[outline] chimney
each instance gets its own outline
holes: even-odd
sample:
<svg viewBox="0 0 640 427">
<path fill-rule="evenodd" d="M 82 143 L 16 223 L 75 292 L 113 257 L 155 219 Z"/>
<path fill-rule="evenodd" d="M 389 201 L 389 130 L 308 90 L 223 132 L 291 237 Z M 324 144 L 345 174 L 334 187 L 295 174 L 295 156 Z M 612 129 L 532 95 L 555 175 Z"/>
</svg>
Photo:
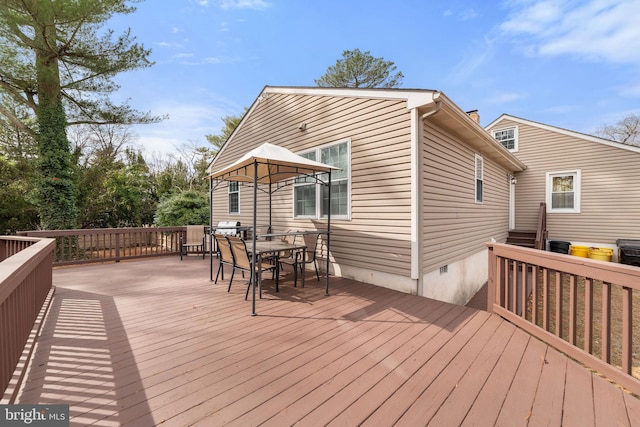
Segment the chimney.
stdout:
<svg viewBox="0 0 640 427">
<path fill-rule="evenodd" d="M 478 111 L 479 110 L 472 110 L 467 112 L 467 114 L 478 124 L 480 124 L 480 117 Z"/>
</svg>

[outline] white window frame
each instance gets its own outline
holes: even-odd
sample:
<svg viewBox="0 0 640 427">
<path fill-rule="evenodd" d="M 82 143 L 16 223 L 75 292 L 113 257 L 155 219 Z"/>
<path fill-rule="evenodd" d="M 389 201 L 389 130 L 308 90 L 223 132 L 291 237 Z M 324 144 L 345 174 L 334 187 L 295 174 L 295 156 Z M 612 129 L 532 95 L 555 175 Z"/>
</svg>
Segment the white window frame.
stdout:
<svg viewBox="0 0 640 427">
<path fill-rule="evenodd" d="M 546 172 L 546 186 L 545 190 L 547 209 L 547 213 L 581 213 L 581 170 L 578 169 L 571 170 Z M 574 207 L 569 209 L 565 208 L 552 208 L 552 202 L 553 178 L 561 176 L 573 176 Z"/>
<path fill-rule="evenodd" d="M 352 193 L 351 189 L 352 185 L 351 169 L 352 165 L 351 145 L 351 139 L 348 138 L 318 146 L 310 150 L 304 151 L 298 154 L 305 154 L 311 152 L 316 152 L 316 161 L 321 162 L 322 158 L 321 154 L 323 149 L 342 144 L 346 144 L 347 148 L 347 162 L 348 164 L 347 177 L 339 180 L 335 179 L 334 171 L 332 174 L 332 186 L 342 180 L 347 180 L 347 215 L 341 215 L 331 214 L 331 220 L 351 220 L 351 197 Z M 310 183 L 294 183 L 292 194 L 292 215 L 293 219 L 324 219 L 328 216 L 322 214 L 322 196 L 324 185 L 317 182 L 315 184 L 316 210 L 315 215 L 300 215 L 296 216 L 295 209 L 295 188 L 299 186 L 310 185 Z"/>
<path fill-rule="evenodd" d="M 483 157 L 478 154 L 475 154 L 474 165 L 474 195 L 475 203 L 482 204 L 484 200 L 484 192 L 485 188 L 484 181 L 484 161 Z M 478 185 L 479 181 L 481 184 L 480 189 L 481 193 L 479 198 L 478 196 Z"/>
<path fill-rule="evenodd" d="M 227 186 L 228 194 L 227 201 L 228 199 L 228 214 L 233 215 L 239 215 L 240 213 L 240 183 L 236 181 L 229 181 Z M 231 195 L 236 193 L 237 197 L 237 211 L 232 211 L 231 208 Z M 237 186 L 237 190 L 231 191 L 231 185 L 234 184 Z"/>
<path fill-rule="evenodd" d="M 492 130 L 492 135 L 500 144 L 504 146 L 504 145 L 501 140 L 498 139 L 496 134 L 500 133 L 501 132 L 506 132 L 512 130 L 513 130 L 514 148 L 510 149 L 506 147 L 505 148 L 511 152 L 517 152 L 519 151 L 518 136 L 518 127 L 516 126 L 511 126 L 509 127 L 497 129 Z"/>
</svg>

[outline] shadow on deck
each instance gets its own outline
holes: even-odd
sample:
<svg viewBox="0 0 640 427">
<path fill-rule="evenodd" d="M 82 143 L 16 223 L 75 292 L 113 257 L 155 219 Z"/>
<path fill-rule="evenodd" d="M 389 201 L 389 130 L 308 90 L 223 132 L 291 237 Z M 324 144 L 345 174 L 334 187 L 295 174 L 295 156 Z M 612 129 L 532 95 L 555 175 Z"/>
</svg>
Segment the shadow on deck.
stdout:
<svg viewBox="0 0 640 427">
<path fill-rule="evenodd" d="M 331 296 L 324 297 L 324 283 L 308 275 L 306 288 L 293 288 L 291 277 L 284 277 L 280 293 L 274 293 L 272 281 L 264 279 L 264 299 L 257 301 L 258 316 L 251 318 L 251 301 L 244 301 L 246 279 L 236 278 L 229 294 L 226 282 L 209 282 L 209 262 L 191 256 L 180 262 L 177 257 L 56 269 L 53 276 L 57 291 L 24 386 L 17 403 L 69 403 L 72 425 L 186 426 L 191 425 L 392 425 L 639 425 L 640 401 L 495 315 L 340 278 L 331 278 Z"/>
</svg>

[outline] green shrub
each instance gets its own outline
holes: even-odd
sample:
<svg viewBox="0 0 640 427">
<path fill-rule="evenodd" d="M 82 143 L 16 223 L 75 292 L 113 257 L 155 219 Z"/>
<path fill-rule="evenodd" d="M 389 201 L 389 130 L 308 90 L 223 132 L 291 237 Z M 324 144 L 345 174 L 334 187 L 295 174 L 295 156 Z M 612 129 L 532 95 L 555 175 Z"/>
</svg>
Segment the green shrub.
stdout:
<svg viewBox="0 0 640 427">
<path fill-rule="evenodd" d="M 209 204 L 209 197 L 208 193 L 192 191 L 184 191 L 170 196 L 160 201 L 154 219 L 156 226 L 173 226 L 192 225 L 209 224 L 210 219 Z"/>
</svg>

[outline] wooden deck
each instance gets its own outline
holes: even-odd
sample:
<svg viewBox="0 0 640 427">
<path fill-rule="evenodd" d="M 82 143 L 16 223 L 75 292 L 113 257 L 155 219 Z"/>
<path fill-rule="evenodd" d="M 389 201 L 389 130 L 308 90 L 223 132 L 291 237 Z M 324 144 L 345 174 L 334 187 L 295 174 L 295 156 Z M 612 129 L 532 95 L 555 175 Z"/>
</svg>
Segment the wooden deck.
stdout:
<svg viewBox="0 0 640 427">
<path fill-rule="evenodd" d="M 497 316 L 479 310 L 443 303 L 341 278 L 331 279 L 331 296 L 324 297 L 324 285 L 309 274 L 306 289 L 291 287 L 291 273 L 277 294 L 265 278 L 265 296 L 257 304 L 258 316 L 252 318 L 250 301 L 244 301 L 246 279 L 236 278 L 229 294 L 226 281 L 215 285 L 209 281 L 208 262 L 191 256 L 180 262 L 177 256 L 146 260 L 55 269 L 54 274 L 55 296 L 23 388 L 16 403 L 69 403 L 73 426 L 137 426 L 299 425 L 438 426 L 477 425 L 627 426 L 640 424 L 640 401 Z"/>
</svg>

